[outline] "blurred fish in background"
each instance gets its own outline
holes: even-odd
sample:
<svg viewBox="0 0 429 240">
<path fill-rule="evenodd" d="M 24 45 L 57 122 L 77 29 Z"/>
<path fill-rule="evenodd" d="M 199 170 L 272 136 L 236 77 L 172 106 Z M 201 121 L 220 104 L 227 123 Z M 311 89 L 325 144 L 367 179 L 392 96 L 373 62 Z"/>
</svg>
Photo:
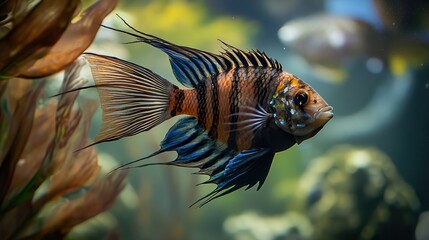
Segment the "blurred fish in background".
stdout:
<svg viewBox="0 0 429 240">
<path fill-rule="evenodd" d="M 344 81 L 348 78 L 346 67 L 352 63 L 349 62 L 358 59 L 368 59 L 369 63 L 369 70 L 379 74 L 383 70 L 384 48 L 381 36 L 370 24 L 364 21 L 344 16 L 339 16 L 325 13 L 321 13 L 291 20 L 287 22 L 284 26 L 280 28 L 278 34 L 281 41 L 302 57 L 311 65 L 310 69 L 323 80 L 330 81 L 334 83 Z"/>
<path fill-rule="evenodd" d="M 419 36 L 416 31 L 405 30 L 407 26 L 399 14 L 388 15 L 392 10 L 401 9 L 401 5 L 393 5 L 389 2 L 367 0 L 361 1 L 357 4 L 350 4 L 346 1 L 340 0 L 328 0 L 326 4 L 326 12 L 293 19 L 284 24 L 278 31 L 279 38 L 284 44 L 303 57 L 320 78 L 327 81 L 340 82 L 345 81 L 348 76 L 348 69 L 358 61 L 363 61 L 369 72 L 374 73 L 380 73 L 386 68 L 395 75 L 403 75 L 410 69 L 418 67 L 429 60 L 429 39 L 427 35 Z"/>
</svg>

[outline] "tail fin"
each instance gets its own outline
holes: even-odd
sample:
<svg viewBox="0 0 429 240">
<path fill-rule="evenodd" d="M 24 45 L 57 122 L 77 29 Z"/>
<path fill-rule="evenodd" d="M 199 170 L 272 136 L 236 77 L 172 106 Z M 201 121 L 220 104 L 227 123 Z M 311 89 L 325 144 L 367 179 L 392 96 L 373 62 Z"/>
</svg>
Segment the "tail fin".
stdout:
<svg viewBox="0 0 429 240">
<path fill-rule="evenodd" d="M 145 68 L 129 62 L 117 58 L 89 53 L 86 53 L 82 56 L 89 62 L 95 83 L 94 87 L 98 89 L 102 110 L 102 115 L 103 123 L 99 134 L 95 139 L 94 144 L 103 142 L 116 140 L 127 136 L 131 136 L 150 129 L 171 117 L 167 112 L 169 105 L 169 101 L 170 95 L 175 86 L 160 76 Z"/>
</svg>

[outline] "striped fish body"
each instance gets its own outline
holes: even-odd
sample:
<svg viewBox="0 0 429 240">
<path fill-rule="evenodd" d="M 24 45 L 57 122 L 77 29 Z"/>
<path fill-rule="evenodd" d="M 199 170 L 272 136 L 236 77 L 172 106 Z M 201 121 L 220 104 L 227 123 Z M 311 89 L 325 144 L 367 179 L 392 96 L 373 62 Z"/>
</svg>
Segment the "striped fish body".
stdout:
<svg viewBox="0 0 429 240">
<path fill-rule="evenodd" d="M 154 36 L 139 31 L 126 24 L 137 34 L 106 27 L 136 37 L 138 41 L 154 46 L 168 54 L 175 78 L 187 88 L 179 88 L 147 68 L 113 57 L 88 53 L 84 56 L 90 64 L 95 84 L 84 88 L 95 88 L 99 91 L 103 120 L 102 127 L 93 144 L 110 141 L 130 136 L 149 130 L 167 119 L 184 114 L 169 130 L 160 145 L 160 149 L 149 156 L 130 162 L 119 167 L 126 168 L 165 151 L 177 151 L 178 157 L 174 160 L 163 163 L 150 163 L 138 165 L 133 167 L 166 164 L 200 169 L 197 173 L 211 177 L 204 183 L 213 183 L 217 185 L 216 189 L 198 201 L 204 204 L 214 199 L 243 187 L 249 188 L 257 184 L 259 189 L 265 180 L 276 152 L 287 149 L 293 145 L 314 136 L 333 115 L 330 106 L 308 85 L 293 75 L 283 71 L 281 65 L 258 50 L 254 50 L 246 52 L 224 43 L 227 49 L 219 55 L 187 47 L 179 46 Z"/>
<path fill-rule="evenodd" d="M 194 89 L 175 89 L 171 95 L 170 99 L 169 110 L 170 116 L 174 116 L 182 114 L 194 116 L 197 118 L 199 125 L 207 131 L 210 136 L 227 145 L 232 149 L 239 151 L 254 147 L 258 147 L 255 137 L 256 132 L 251 129 L 243 128 L 243 123 L 253 120 L 252 112 L 248 109 L 256 109 L 261 106 L 266 112 L 270 111 L 269 103 L 276 91 L 279 81 L 288 81 L 294 77 L 285 72 L 274 69 L 266 68 L 250 68 L 243 68 L 233 69 L 229 71 L 207 79 Z"/>
</svg>

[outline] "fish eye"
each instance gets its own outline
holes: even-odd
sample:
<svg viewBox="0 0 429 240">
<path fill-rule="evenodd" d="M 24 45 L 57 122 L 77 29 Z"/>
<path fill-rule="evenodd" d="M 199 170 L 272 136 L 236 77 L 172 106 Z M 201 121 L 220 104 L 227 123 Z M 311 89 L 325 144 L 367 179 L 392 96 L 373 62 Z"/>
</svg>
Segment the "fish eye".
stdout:
<svg viewBox="0 0 429 240">
<path fill-rule="evenodd" d="M 308 101 L 308 96 L 307 92 L 303 91 L 298 92 L 295 96 L 294 99 L 295 104 L 299 105 L 297 106 L 302 106 L 306 104 Z"/>
</svg>

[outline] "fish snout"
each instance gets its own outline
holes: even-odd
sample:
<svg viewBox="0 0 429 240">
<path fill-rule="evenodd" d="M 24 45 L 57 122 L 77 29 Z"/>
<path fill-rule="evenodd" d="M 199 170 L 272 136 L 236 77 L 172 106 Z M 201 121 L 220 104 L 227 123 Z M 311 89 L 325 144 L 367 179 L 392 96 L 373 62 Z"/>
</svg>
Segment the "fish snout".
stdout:
<svg viewBox="0 0 429 240">
<path fill-rule="evenodd" d="M 320 109 L 319 110 L 316 114 L 315 118 L 318 119 L 320 118 L 324 120 L 329 120 L 334 117 L 333 108 L 332 106 L 327 106 Z"/>
</svg>

